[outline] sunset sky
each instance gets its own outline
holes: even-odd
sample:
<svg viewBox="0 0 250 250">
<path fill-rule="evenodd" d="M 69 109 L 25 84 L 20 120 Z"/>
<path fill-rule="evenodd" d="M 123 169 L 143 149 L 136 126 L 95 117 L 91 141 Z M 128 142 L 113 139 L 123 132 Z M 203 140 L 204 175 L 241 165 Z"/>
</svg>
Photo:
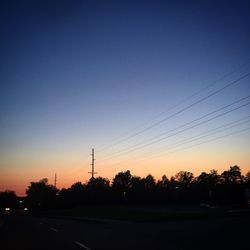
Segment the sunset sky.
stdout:
<svg viewBox="0 0 250 250">
<path fill-rule="evenodd" d="M 164 173 L 169 177 L 181 170 L 192 171 L 196 177 L 203 171 L 217 169 L 220 173 L 233 165 L 239 165 L 244 175 L 250 168 L 250 1 L 214 1 L 135 1 L 74 0 L 62 1 L 17 1 L 7 0 L 0 3 L 0 154 L 0 192 L 7 189 L 16 191 L 18 195 L 23 195 L 29 183 L 47 177 L 52 185 L 55 172 L 58 177 L 58 188 L 68 187 L 76 181 L 86 182 L 90 177 L 91 149 L 95 148 L 96 170 L 100 176 L 112 179 L 116 173 L 129 169 L 135 175 L 144 176 L 150 173 L 158 180 Z"/>
</svg>

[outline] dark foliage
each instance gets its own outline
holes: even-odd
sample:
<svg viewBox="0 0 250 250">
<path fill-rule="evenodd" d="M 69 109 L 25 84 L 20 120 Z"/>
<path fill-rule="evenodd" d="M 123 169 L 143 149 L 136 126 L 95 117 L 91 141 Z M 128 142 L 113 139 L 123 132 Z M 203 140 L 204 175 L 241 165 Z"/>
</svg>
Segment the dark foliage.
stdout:
<svg viewBox="0 0 250 250">
<path fill-rule="evenodd" d="M 1 210 L 7 207 L 10 208 L 16 208 L 18 205 L 18 198 L 15 193 L 14 191 L 7 190 L 3 192 L 0 192 L 0 208 Z"/>
<path fill-rule="evenodd" d="M 56 205 L 56 195 L 58 191 L 53 185 L 49 185 L 48 183 L 48 179 L 44 178 L 45 179 L 42 179 L 38 182 L 31 182 L 30 186 L 28 187 L 26 191 L 27 197 L 27 201 L 28 203 L 30 208 L 34 210 L 45 209 L 52 207 Z"/>
<path fill-rule="evenodd" d="M 38 182 L 32 182 L 27 191 L 27 197 L 31 208 L 38 209 L 43 209 L 55 207 L 69 207 L 86 204 L 136 203 L 151 204 L 160 203 L 164 204 L 177 203 L 181 204 L 196 203 L 200 203 L 213 205 L 218 204 L 231 205 L 236 204 L 241 205 L 245 204 L 246 200 L 245 194 L 246 190 L 250 188 L 250 171 L 246 176 L 242 176 L 239 166 L 233 166 L 226 170 L 220 176 L 216 170 L 212 170 L 208 173 L 202 172 L 198 177 L 194 177 L 193 173 L 181 171 L 169 179 L 164 174 L 160 180 L 156 181 L 153 176 L 149 174 L 144 178 L 133 176 L 129 170 L 117 173 L 111 184 L 108 179 L 100 177 L 96 178 L 92 178 L 86 183 L 77 182 L 67 189 L 64 188 L 59 191 L 53 186 L 47 183 L 47 179 L 43 179 Z"/>
</svg>

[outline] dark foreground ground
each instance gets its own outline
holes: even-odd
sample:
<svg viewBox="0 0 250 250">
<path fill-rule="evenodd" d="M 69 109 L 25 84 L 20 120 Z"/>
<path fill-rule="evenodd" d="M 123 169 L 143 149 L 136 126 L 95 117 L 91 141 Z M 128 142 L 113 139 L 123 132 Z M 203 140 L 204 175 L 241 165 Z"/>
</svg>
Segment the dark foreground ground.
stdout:
<svg viewBox="0 0 250 250">
<path fill-rule="evenodd" d="M 16 214 L 9 214 L 2 217 L 0 225 L 0 250 L 26 249 L 39 250 L 39 249 L 48 250 L 65 249 L 69 250 L 80 249 L 90 250 L 101 249 L 148 249 L 152 250 L 157 249 L 175 250 L 196 249 L 217 249 L 221 250 L 236 249 L 250 249 L 250 242 L 249 238 L 250 232 L 250 217 L 245 215 L 235 217 L 198 220 L 172 221 L 156 222 L 140 222 L 110 221 L 106 223 L 88 222 L 72 220 L 57 219 Z"/>
</svg>

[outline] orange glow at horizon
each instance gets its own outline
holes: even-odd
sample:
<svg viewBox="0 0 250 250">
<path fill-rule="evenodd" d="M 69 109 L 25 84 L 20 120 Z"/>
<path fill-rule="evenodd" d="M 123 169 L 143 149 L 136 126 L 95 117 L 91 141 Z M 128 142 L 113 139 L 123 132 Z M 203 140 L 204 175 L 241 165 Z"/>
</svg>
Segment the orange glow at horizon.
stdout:
<svg viewBox="0 0 250 250">
<path fill-rule="evenodd" d="M 207 149 L 206 153 L 202 150 L 197 149 L 195 150 L 176 153 L 168 156 L 157 158 L 150 158 L 146 159 L 142 157 L 143 160 L 140 161 L 140 157 L 134 160 L 123 158 L 118 161 L 111 160 L 104 163 L 96 161 L 96 171 L 98 172 L 97 176 L 101 176 L 107 178 L 112 182 L 112 180 L 118 172 L 130 170 L 132 175 L 144 177 L 148 174 L 152 174 L 156 180 L 160 179 L 165 173 L 169 178 L 182 170 L 192 172 L 196 177 L 203 171 L 208 172 L 213 169 L 217 170 L 220 174 L 231 166 L 236 165 L 240 166 L 243 176 L 250 170 L 250 163 L 249 156 L 245 153 L 240 153 L 236 151 L 228 151 L 223 153 L 223 150 L 217 153 L 212 150 L 210 151 Z M 48 178 L 50 184 L 54 185 L 54 174 L 57 173 L 57 187 L 60 189 L 69 187 L 74 183 L 79 181 L 83 183 L 89 180 L 90 176 L 87 172 L 91 170 L 89 164 L 83 164 L 82 160 L 75 161 L 72 156 L 67 159 L 64 155 L 64 160 L 56 161 L 56 159 L 52 159 L 41 162 L 39 164 L 34 160 L 28 163 L 24 161 L 18 164 L 14 162 L 8 164 L 2 171 L 0 178 L 0 191 L 9 190 L 16 191 L 17 195 L 21 196 L 25 196 L 25 191 L 31 181 L 38 181 L 43 178 Z"/>
</svg>

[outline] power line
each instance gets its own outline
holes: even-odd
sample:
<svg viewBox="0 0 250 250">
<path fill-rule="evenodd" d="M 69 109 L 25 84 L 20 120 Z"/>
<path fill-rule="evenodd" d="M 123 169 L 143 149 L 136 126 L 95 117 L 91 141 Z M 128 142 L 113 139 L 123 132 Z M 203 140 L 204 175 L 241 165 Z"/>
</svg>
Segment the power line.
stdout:
<svg viewBox="0 0 250 250">
<path fill-rule="evenodd" d="M 249 128 L 245 128 L 240 130 L 229 133 L 228 134 L 216 137 L 209 140 L 204 141 L 193 145 L 182 148 L 172 151 L 165 153 L 163 153 L 159 155 L 155 155 L 149 158 L 158 158 L 168 155 L 178 152 L 190 149 L 191 148 L 204 144 L 214 141 L 231 136 L 232 135 L 238 134 L 246 131 L 250 129 L 250 126 Z M 142 160 L 138 160 L 141 162 L 147 161 L 145 159 L 145 158 Z M 238 124 L 241 125 L 243 124 Z M 248 120 L 247 122 L 249 122 Z"/>
<path fill-rule="evenodd" d="M 116 145 L 117 145 L 130 139 L 135 137 L 140 134 L 144 133 L 144 132 L 149 130 L 174 117 L 180 114 L 194 106 L 204 101 L 228 88 L 246 78 L 250 76 L 250 72 L 229 83 L 217 90 L 204 97 L 199 99 L 199 100 L 194 102 L 186 107 L 183 108 L 169 116 L 165 117 L 165 118 L 158 121 L 135 133 L 122 139 L 108 147 L 105 148 L 109 148 Z M 103 148 L 102 152 L 104 150 Z"/>
<path fill-rule="evenodd" d="M 212 142 L 210 141 L 215 141 L 229 136 L 237 134 L 244 132 L 248 130 L 250 130 L 250 127 L 244 129 L 242 129 L 228 134 L 214 138 L 207 141 L 202 142 L 185 148 L 182 148 L 182 149 L 175 151 L 169 153 L 174 153 L 180 151 L 186 150 L 191 148 L 197 146 L 207 143 Z"/>
<path fill-rule="evenodd" d="M 161 141 L 174 136 L 201 125 L 218 118 L 223 116 L 234 111 L 246 106 L 250 104 L 250 102 L 248 102 L 230 110 L 220 114 L 208 119 L 194 125 L 190 127 L 186 128 L 164 137 L 160 138 L 149 143 L 143 144 L 143 145 L 130 150 L 123 153 L 121 154 L 127 154 L 134 151 L 141 149 L 154 144 Z M 114 157 L 109 157 L 111 158 L 105 159 L 106 160 L 111 159 Z"/>
<path fill-rule="evenodd" d="M 221 132 L 232 128 L 237 127 L 250 122 L 250 116 L 246 116 L 246 117 L 240 119 L 223 125 L 209 130 L 205 132 L 199 134 L 195 136 L 182 140 L 179 141 L 173 144 L 169 145 L 167 149 L 165 150 L 171 149 L 177 147 L 177 148 L 181 145 L 190 143 L 204 138 Z M 153 155 L 154 158 L 160 156 L 164 154 L 159 154 L 161 155 Z"/>
<path fill-rule="evenodd" d="M 166 153 L 158 155 L 155 155 L 152 157 L 149 158 L 157 158 L 161 157 L 174 153 L 181 151 L 187 150 L 194 147 L 204 144 L 221 139 L 228 137 L 232 135 L 238 134 L 244 132 L 248 130 L 250 130 L 250 127 L 243 129 L 229 133 L 225 135 L 219 136 L 206 141 L 204 141 L 200 143 L 195 144 L 191 146 L 186 147 L 179 149 Z M 139 160 L 139 162 L 143 162 L 147 160 L 144 159 L 146 158 Z M 118 165 L 122 163 L 122 161 L 114 164 L 112 165 Z M 244 124 L 242 123 L 243 124 L 238 124 L 237 126 Z M 249 122 L 249 120 L 245 122 L 243 123 Z M 243 119 L 245 119 L 244 117 Z M 200 137 L 199 139 L 201 139 Z"/>
<path fill-rule="evenodd" d="M 135 149 L 133 149 L 133 151 L 136 150 L 146 147 L 161 141 L 176 135 L 182 133 L 186 131 L 194 128 L 201 125 L 218 118 L 234 111 L 246 106 L 250 104 L 250 102 L 247 103 L 240 106 L 225 112 L 221 114 L 215 116 L 199 123 L 192 126 L 179 131 L 175 133 L 170 135 L 156 140 L 149 143 L 145 144 L 142 146 Z"/>
<path fill-rule="evenodd" d="M 249 98 L 250 96 L 250 95 L 247 96 L 242 98 L 231 103 L 216 110 L 208 113 L 189 122 L 183 124 L 177 127 L 170 130 L 164 132 L 158 135 L 146 140 L 142 142 L 140 142 L 132 146 L 132 148 L 135 148 L 141 145 L 143 145 L 148 142 L 152 141 L 158 138 L 162 137 L 162 136 L 186 126 L 203 119 L 204 118 L 216 113 L 227 108 L 236 104 L 240 102 Z M 116 155 L 128 150 L 131 150 L 131 146 L 120 150 L 113 153 L 113 155 Z"/>
<path fill-rule="evenodd" d="M 155 116 L 151 119 L 146 122 L 148 123 L 154 120 L 155 119 L 177 107 L 191 99 L 195 96 L 214 86 L 217 83 L 223 80 L 229 76 L 235 73 L 245 67 L 250 63 L 249 59 L 248 61 L 247 61 L 239 66 L 235 69 L 225 74 L 210 84 L 207 85 L 196 92 L 187 97 L 183 99 L 178 103 L 174 105 L 168 109 L 161 112 L 157 115 Z M 120 140 L 119 139 L 120 137 L 124 137 L 125 135 L 123 136 L 119 136 L 117 139 L 119 141 L 109 144 L 111 145 L 100 147 L 102 148 L 97 151 L 101 152 L 104 151 L 106 149 L 116 145 L 119 144 Z M 145 125 L 142 125 L 138 126 L 129 132 L 128 132 L 124 134 L 129 134 L 138 129 L 142 127 L 145 127 Z M 114 139 L 115 142 L 117 140 L 115 139 Z"/>
<path fill-rule="evenodd" d="M 229 110 L 225 112 L 212 117 L 189 127 L 185 128 L 167 136 L 156 139 L 160 136 L 157 136 L 153 138 L 150 139 L 151 142 L 148 142 L 140 143 L 140 145 L 131 149 L 129 149 L 125 151 L 124 150 L 116 154 L 116 157 L 122 155 L 127 154 L 134 151 L 141 149 L 154 144 L 161 141 L 179 134 L 191 129 L 192 129 L 206 123 L 223 116 L 234 111 L 244 107 L 250 104 L 250 102 L 249 102 Z M 165 134 L 172 132 L 180 128 L 190 124 L 194 122 L 202 119 L 210 115 L 229 107 L 238 102 L 249 97 L 250 96 L 242 98 L 241 99 L 231 104 L 225 106 L 219 109 L 209 113 L 192 121 L 178 127 L 169 131 L 165 132 Z M 114 156 L 110 157 L 103 160 L 108 160 L 114 158 Z"/>
<path fill-rule="evenodd" d="M 210 142 L 219 140 L 230 136 L 244 132 L 248 130 L 250 130 L 250 127 L 246 128 L 236 131 L 229 133 L 225 135 L 220 136 L 204 141 L 193 145 L 182 148 L 172 151 L 163 154 L 157 155 L 153 155 L 155 156 L 149 158 L 158 158 L 175 153 L 190 149 L 191 148 L 208 143 Z M 144 159 L 142 160 L 139 161 L 142 162 L 147 161 Z"/>
</svg>

